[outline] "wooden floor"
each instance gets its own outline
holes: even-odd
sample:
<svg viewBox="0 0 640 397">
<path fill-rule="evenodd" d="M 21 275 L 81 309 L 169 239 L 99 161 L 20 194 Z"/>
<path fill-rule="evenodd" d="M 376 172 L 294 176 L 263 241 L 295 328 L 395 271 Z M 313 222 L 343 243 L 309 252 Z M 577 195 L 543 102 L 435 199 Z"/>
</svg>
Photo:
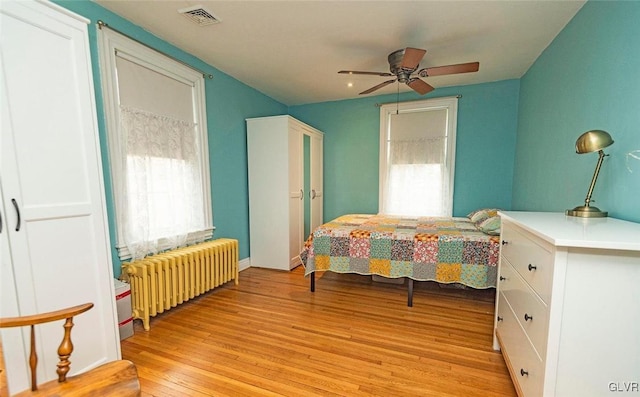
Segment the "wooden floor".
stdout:
<svg viewBox="0 0 640 397">
<path fill-rule="evenodd" d="M 328 273 L 317 275 L 315 294 L 310 292 L 301 266 L 291 272 L 251 268 L 240 273 L 240 285 L 226 285 L 153 318 L 150 331 L 144 331 L 139 320 L 135 321 L 135 335 L 122 342 L 122 355 L 137 365 L 144 396 L 469 396 L 516 396 L 501 354 L 491 349 L 495 290 L 462 290 L 441 288 L 435 283 L 416 283 L 413 308 L 406 306 L 406 286 L 374 282 L 368 276 Z"/>
</svg>

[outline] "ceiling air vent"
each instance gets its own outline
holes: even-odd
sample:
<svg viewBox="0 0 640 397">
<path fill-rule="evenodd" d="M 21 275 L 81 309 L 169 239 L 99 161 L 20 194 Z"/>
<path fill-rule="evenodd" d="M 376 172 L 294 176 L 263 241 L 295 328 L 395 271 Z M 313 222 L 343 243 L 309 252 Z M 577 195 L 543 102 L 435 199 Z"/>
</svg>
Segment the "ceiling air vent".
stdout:
<svg viewBox="0 0 640 397">
<path fill-rule="evenodd" d="M 205 26 L 215 24 L 222 21 L 212 13 L 200 5 L 181 9 L 177 11 L 199 26 Z"/>
</svg>

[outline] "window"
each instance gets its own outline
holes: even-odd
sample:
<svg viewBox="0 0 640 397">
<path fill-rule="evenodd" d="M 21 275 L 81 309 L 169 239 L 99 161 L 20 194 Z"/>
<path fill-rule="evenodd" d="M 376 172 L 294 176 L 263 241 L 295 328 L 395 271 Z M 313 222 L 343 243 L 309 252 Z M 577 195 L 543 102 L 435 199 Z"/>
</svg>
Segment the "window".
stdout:
<svg viewBox="0 0 640 397">
<path fill-rule="evenodd" d="M 211 208 L 206 119 L 205 114 L 204 77 L 200 73 L 120 34 L 108 29 L 100 29 L 100 59 L 111 171 L 117 230 L 117 248 L 121 259 L 136 259 L 161 251 L 205 240 L 211 237 L 213 232 Z"/>
<path fill-rule="evenodd" d="M 455 154 L 455 142 L 457 111 L 457 98 L 453 97 L 385 105 L 381 106 L 380 117 L 380 213 L 408 216 L 452 216 Z"/>
</svg>

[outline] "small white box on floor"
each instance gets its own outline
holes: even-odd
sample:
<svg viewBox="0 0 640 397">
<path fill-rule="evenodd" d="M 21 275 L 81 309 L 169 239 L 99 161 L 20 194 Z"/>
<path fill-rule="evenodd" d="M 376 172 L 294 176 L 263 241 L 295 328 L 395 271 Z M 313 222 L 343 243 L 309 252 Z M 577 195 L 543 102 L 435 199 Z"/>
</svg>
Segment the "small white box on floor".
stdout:
<svg viewBox="0 0 640 397">
<path fill-rule="evenodd" d="M 130 285 L 114 278 L 115 293 L 116 295 L 116 303 L 117 309 L 120 340 L 126 339 L 134 334 L 132 317 L 131 294 Z"/>
</svg>

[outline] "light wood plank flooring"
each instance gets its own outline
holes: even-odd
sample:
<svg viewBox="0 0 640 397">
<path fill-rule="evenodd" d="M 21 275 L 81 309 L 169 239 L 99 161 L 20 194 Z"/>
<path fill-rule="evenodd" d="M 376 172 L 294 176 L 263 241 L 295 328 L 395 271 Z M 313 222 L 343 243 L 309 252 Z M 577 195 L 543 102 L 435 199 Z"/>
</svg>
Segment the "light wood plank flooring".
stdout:
<svg viewBox="0 0 640 397">
<path fill-rule="evenodd" d="M 435 283 L 416 283 L 413 308 L 406 306 L 406 286 L 375 282 L 369 277 L 350 274 L 318 273 L 315 293 L 311 293 L 301 266 L 289 272 L 252 268 L 240 272 L 240 285 L 226 285 L 153 318 L 150 331 L 144 331 L 139 320 L 135 321 L 135 335 L 122 342 L 122 355 L 137 365 L 144 396 L 457 396 L 516 396 L 502 356 L 491 349 L 495 290 L 462 290 L 441 288 Z"/>
</svg>

